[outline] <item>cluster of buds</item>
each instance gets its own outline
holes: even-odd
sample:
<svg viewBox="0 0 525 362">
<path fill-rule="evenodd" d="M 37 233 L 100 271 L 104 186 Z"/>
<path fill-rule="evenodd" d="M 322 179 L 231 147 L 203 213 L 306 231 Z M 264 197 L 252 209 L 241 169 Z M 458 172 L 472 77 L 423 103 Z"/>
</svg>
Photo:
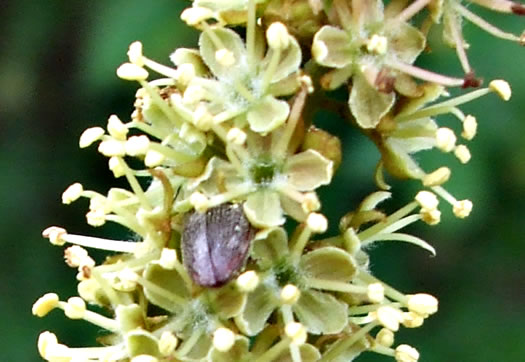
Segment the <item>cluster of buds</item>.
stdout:
<svg viewBox="0 0 525 362">
<path fill-rule="evenodd" d="M 466 143 L 476 135 L 477 121 L 473 115 L 466 115 L 457 107 L 492 92 L 507 101 L 512 93 L 506 81 L 494 80 L 485 89 L 474 75 L 466 54 L 467 45 L 461 32 L 461 18 L 467 19 L 496 36 L 524 44 L 523 36 L 515 36 L 492 26 L 458 1 L 390 1 L 386 7 L 381 0 L 334 0 L 328 3 L 317 0 L 197 0 L 180 15 L 183 21 L 201 31 L 198 49 L 178 48 L 171 56 L 174 68 L 145 57 L 140 41 L 129 45 L 128 60 L 116 70 L 119 78 L 139 82 L 132 114 L 123 122 L 116 114 L 109 117 L 106 128 L 92 126 L 80 136 L 80 148 L 97 144 L 115 178 L 125 177 L 130 188 L 112 188 L 105 194 L 85 189 L 80 183 L 73 183 L 61 196 L 66 205 L 82 197 L 90 199 L 87 223 L 96 228 L 113 221 L 134 233 L 134 240 L 114 240 L 73 234 L 60 227 L 48 227 L 42 234 L 54 245 L 72 244 L 65 251 L 66 264 L 77 269 L 78 295 L 63 301 L 54 293 L 45 294 L 33 305 L 33 314 L 41 317 L 58 308 L 70 319 L 82 319 L 107 331 L 98 347 L 69 347 L 59 342 L 55 334 L 43 331 L 38 340 L 39 354 L 48 361 L 294 361 L 348 361 L 367 351 L 393 357 L 397 362 L 417 362 L 420 353 L 408 344 L 395 344 L 395 334 L 400 327 L 417 328 L 438 309 L 438 299 L 426 293 L 404 294 L 376 278 L 370 270 L 367 249 L 373 242 L 394 240 L 413 244 L 435 254 L 434 248 L 421 238 L 399 231 L 418 220 L 434 226 L 440 222 L 439 197 L 449 203 L 455 216 L 465 218 L 472 211 L 472 201 L 455 199 L 444 187 L 452 173 L 446 165 L 428 173 L 413 159 L 416 152 L 433 149 L 452 153 L 465 165 L 471 156 L 466 144 L 459 144 L 454 129 L 438 126 L 438 116 L 449 113 L 461 121 L 461 136 Z M 314 114 L 326 108 L 336 112 L 376 144 L 381 156 L 374 176 L 379 191 L 372 193 L 340 219 L 338 234 L 324 237 L 329 225 L 317 193 L 319 187 L 330 184 L 343 159 L 340 139 L 315 125 Z M 465 74 L 461 78 L 444 75 L 413 65 L 425 46 L 428 29 L 442 21 L 444 41 L 455 48 Z M 383 170 L 395 177 L 417 180 L 423 189 L 406 205 L 388 215 L 376 205 L 392 197 Z M 523 15 L 525 7 L 508 0 L 470 0 L 493 10 Z M 85 248 L 105 249 L 114 254 L 98 265 Z M 336 88 L 346 92 L 348 101 L 341 104 L 328 93 Z M 449 99 L 448 87 L 478 88 Z M 162 77 L 150 81 L 150 71 Z M 241 35 L 237 31 L 241 25 L 247 29 Z M 343 155 L 358 161 L 359 155 Z"/>
</svg>

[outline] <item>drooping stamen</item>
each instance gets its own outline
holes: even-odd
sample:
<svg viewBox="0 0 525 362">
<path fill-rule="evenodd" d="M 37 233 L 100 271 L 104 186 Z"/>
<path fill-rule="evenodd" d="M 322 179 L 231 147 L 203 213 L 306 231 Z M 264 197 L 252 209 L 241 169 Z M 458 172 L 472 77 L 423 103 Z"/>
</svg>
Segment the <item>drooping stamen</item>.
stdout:
<svg viewBox="0 0 525 362">
<path fill-rule="evenodd" d="M 465 82 L 463 78 L 455 78 L 446 76 L 413 66 L 391 58 L 385 58 L 386 65 L 394 69 L 412 76 L 419 79 L 443 85 L 449 87 L 456 87 L 463 86 Z"/>
</svg>

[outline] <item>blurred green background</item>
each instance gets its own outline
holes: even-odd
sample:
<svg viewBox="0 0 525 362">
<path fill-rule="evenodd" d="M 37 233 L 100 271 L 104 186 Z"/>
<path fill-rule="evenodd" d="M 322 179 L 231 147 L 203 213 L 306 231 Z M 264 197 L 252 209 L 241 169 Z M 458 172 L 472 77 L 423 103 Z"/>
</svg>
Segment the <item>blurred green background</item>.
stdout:
<svg viewBox="0 0 525 362">
<path fill-rule="evenodd" d="M 176 47 L 196 45 L 196 33 L 180 23 L 178 15 L 188 2 L 180 0 L 47 1 L 3 0 L 0 4 L 0 129 L 0 244 L 0 308 L 1 312 L 0 343 L 3 361 L 39 361 L 36 346 L 37 335 L 44 330 L 53 330 L 61 341 L 72 346 L 89 345 L 99 331 L 83 322 L 68 320 L 58 311 L 42 319 L 31 316 L 31 304 L 42 294 L 55 290 L 63 299 L 76 294 L 75 273 L 62 262 L 63 248 L 53 247 L 40 236 L 41 230 L 50 225 L 62 225 L 74 233 L 127 237 L 117 228 L 92 229 L 84 224 L 87 201 L 65 206 L 60 203 L 60 194 L 71 182 L 80 181 L 88 188 L 105 192 L 113 182 L 105 159 L 93 149 L 78 150 L 78 137 L 85 128 L 95 125 L 105 126 L 108 114 L 117 113 L 124 119 L 131 113 L 135 84 L 117 79 L 115 68 L 126 60 L 127 47 L 133 40 L 141 40 L 149 57 L 168 64 L 168 56 Z M 476 115 L 480 125 L 478 135 L 470 145 L 473 157 L 468 165 L 460 167 L 453 156 L 436 153 L 419 157 L 427 171 L 443 163 L 453 167 L 453 177 L 446 187 L 459 198 L 470 198 L 476 207 L 468 219 L 460 221 L 451 217 L 447 207 L 441 224 L 435 227 L 421 225 L 410 230 L 423 236 L 438 249 L 437 257 L 431 258 L 423 251 L 411 246 L 386 243 L 372 250 L 372 270 L 385 281 L 405 292 L 427 291 L 440 298 L 440 311 L 417 330 L 405 330 L 397 335 L 397 343 L 408 343 L 420 349 L 422 361 L 525 361 L 525 286 L 524 255 L 525 217 L 525 121 L 522 110 L 525 103 L 525 50 L 517 45 L 492 38 L 470 24 L 465 27 L 471 46 L 469 55 L 477 74 L 488 80 L 501 77 L 512 82 L 514 94 L 510 102 L 505 103 L 493 94 L 465 107 L 464 111 Z M 374 189 L 372 177 L 378 154 L 368 141 L 338 120 L 325 116 L 318 124 L 341 135 L 345 143 L 345 162 L 335 178 L 333 187 L 322 189 L 323 208 L 334 226 L 341 215 Z M 462 74 L 453 51 L 432 43 L 432 53 L 423 56 L 420 65 L 451 74 Z M 396 198 L 383 205 L 391 211 L 413 198 L 418 184 L 394 182 Z M 523 18 L 479 12 L 508 30 L 518 34 L 523 30 Z M 359 361 L 387 361 L 388 357 L 366 354 Z M 452 119 L 443 118 L 441 125 L 456 125 Z"/>
</svg>

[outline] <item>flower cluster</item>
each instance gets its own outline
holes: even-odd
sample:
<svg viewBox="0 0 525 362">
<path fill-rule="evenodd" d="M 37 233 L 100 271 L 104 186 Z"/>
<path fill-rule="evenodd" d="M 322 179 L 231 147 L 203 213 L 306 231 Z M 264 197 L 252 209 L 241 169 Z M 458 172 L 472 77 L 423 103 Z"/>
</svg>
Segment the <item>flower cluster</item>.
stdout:
<svg viewBox="0 0 525 362">
<path fill-rule="evenodd" d="M 392 357 L 401 362 L 418 361 L 419 351 L 405 344 L 395 344 L 394 335 L 400 327 L 417 328 L 438 309 L 438 299 L 426 293 L 404 294 L 374 277 L 369 268 L 368 247 L 375 242 L 394 240 L 415 244 L 435 254 L 434 248 L 422 239 L 399 230 L 419 220 L 431 225 L 440 223 L 439 196 L 451 205 L 454 215 L 463 219 L 472 211 L 472 201 L 455 199 L 443 186 L 452 174 L 446 165 L 428 173 L 413 159 L 416 152 L 433 149 L 453 153 L 462 164 L 472 157 L 465 143 L 476 135 L 477 121 L 473 115 L 466 115 L 457 107 L 493 91 L 506 101 L 512 93 L 506 81 L 494 80 L 484 89 L 470 67 L 461 28 L 463 17 L 498 37 L 522 43 L 524 39 L 496 28 L 455 0 L 390 1 L 386 7 L 381 0 L 219 0 L 195 0 L 180 18 L 201 31 L 198 49 L 178 48 L 171 56 L 174 67 L 162 65 L 144 56 L 141 42 L 130 44 L 127 61 L 116 70 L 119 78 L 139 82 L 133 113 L 124 121 L 112 114 L 105 127 L 88 128 L 80 137 L 80 148 L 97 144 L 115 178 L 126 177 L 130 189 L 112 188 L 105 194 L 85 189 L 80 183 L 73 183 L 61 196 L 66 205 L 82 197 L 90 199 L 87 223 L 97 228 L 112 221 L 136 233 L 135 241 L 119 241 L 74 234 L 54 225 L 42 233 L 54 245 L 72 244 L 65 251 L 65 263 L 78 270 L 78 295 L 63 301 L 54 293 L 45 294 L 33 305 L 33 314 L 42 317 L 54 309 L 62 309 L 68 318 L 85 320 L 107 331 L 100 347 L 66 347 L 52 332 L 41 333 L 37 345 L 41 356 L 48 361 L 349 361 L 368 350 Z M 329 184 L 343 157 L 339 138 L 313 125 L 315 113 L 327 109 L 335 110 L 376 145 L 381 155 L 375 178 L 378 189 L 340 219 L 338 234 L 323 238 L 328 226 L 316 189 Z M 444 41 L 454 47 L 466 75 L 454 78 L 413 65 L 425 47 L 428 29 L 442 21 Z M 377 207 L 392 196 L 382 171 L 395 177 L 419 180 L 422 189 L 411 202 L 389 215 Z M 524 6 L 507 0 L 471 0 L 477 4 L 501 12 L 525 14 Z M 448 113 L 460 120 L 462 144 L 452 128 L 439 126 L 437 116 Z M 113 254 L 98 266 L 84 247 L 110 250 Z M 216 208 L 233 205 L 238 222 L 232 225 Z M 329 96 L 332 89 L 346 90 L 348 102 L 342 105 Z M 446 87 L 478 88 L 450 99 Z M 207 285 L 194 278 L 195 270 L 215 282 Z M 201 225 L 188 226 L 195 212 Z M 150 81 L 150 71 L 162 76 Z"/>
</svg>

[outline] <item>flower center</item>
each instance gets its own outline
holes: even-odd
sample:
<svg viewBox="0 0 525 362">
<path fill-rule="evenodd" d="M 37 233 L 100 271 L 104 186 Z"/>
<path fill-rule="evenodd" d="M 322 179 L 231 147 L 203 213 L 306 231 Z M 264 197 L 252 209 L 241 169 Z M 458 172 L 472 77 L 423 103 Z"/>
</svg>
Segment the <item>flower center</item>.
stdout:
<svg viewBox="0 0 525 362">
<path fill-rule="evenodd" d="M 278 171 L 277 166 L 272 160 L 261 160 L 256 162 L 251 169 L 252 178 L 254 182 L 258 185 L 266 185 L 270 184 L 273 180 Z"/>
</svg>

